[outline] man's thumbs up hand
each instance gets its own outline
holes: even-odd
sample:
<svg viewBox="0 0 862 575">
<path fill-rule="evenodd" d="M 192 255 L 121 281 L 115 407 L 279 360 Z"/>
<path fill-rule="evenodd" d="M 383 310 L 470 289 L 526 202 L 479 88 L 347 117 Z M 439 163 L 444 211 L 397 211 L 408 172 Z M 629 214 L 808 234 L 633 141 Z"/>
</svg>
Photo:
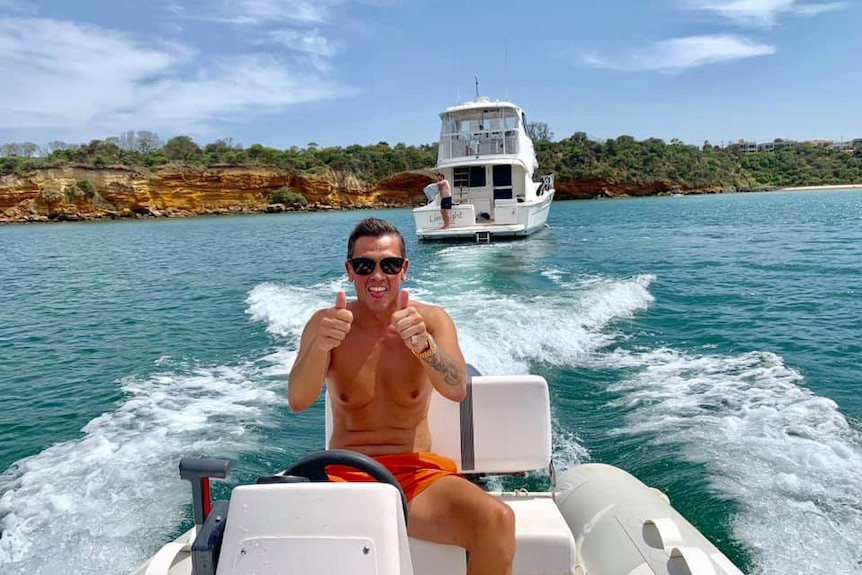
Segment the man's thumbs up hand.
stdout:
<svg viewBox="0 0 862 575">
<path fill-rule="evenodd" d="M 348 308 L 346 294 L 344 291 L 339 291 L 336 296 L 335 306 L 324 311 L 323 316 L 318 326 L 316 337 L 316 344 L 319 349 L 327 351 L 339 346 L 351 329 L 353 318 L 353 313 Z"/>
<path fill-rule="evenodd" d="M 419 353 L 425 350 L 430 346 L 429 337 L 423 317 L 416 307 L 410 304 L 409 292 L 402 289 L 398 296 L 397 305 L 397 309 L 392 315 L 391 320 L 391 324 L 401 337 L 408 348 L 415 353 Z"/>
<path fill-rule="evenodd" d="M 407 308 L 409 303 L 409 291 L 402 289 L 399 293 L 397 307 L 399 311 Z"/>
</svg>

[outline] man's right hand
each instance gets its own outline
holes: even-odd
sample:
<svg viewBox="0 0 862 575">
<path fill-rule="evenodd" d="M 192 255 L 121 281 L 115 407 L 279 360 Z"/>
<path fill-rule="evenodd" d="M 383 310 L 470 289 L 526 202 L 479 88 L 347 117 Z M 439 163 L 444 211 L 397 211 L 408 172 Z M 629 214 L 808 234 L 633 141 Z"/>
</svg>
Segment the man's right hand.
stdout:
<svg viewBox="0 0 862 575">
<path fill-rule="evenodd" d="M 334 308 L 326 309 L 319 324 L 315 341 L 317 348 L 323 351 L 329 351 L 339 346 L 344 339 L 351 328 L 353 318 L 353 314 L 347 307 L 346 293 L 343 291 L 338 291 L 336 298 L 336 302 Z"/>
</svg>

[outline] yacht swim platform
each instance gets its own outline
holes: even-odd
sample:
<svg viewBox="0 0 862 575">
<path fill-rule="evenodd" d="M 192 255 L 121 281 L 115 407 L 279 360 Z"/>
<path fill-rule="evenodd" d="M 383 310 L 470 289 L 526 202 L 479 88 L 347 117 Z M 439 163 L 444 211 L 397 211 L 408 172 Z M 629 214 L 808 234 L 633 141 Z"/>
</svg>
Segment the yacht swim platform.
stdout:
<svg viewBox="0 0 862 575">
<path fill-rule="evenodd" d="M 467 226 L 445 229 L 423 229 L 421 240 L 459 240 L 474 239 L 478 243 L 487 243 L 494 239 L 513 239 L 526 236 L 528 232 L 525 224 L 496 224 L 492 222 L 486 223 L 477 223 Z M 542 229 L 549 227 L 545 223 Z M 531 229 L 531 233 L 539 231 Z"/>
</svg>

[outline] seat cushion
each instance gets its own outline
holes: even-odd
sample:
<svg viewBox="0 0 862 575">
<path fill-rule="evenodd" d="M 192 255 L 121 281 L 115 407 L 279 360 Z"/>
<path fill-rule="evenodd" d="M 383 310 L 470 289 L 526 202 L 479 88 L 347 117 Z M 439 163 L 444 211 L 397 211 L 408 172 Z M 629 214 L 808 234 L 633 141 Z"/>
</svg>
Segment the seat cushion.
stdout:
<svg viewBox="0 0 862 575">
<path fill-rule="evenodd" d="M 576 546 L 574 537 L 555 503 L 550 497 L 544 496 L 505 496 L 502 500 L 511 507 L 515 514 L 517 547 L 514 562 L 513 575 L 570 575 L 574 573 L 576 557 Z"/>
<path fill-rule="evenodd" d="M 575 572 L 576 546 L 574 538 L 553 500 L 547 496 L 521 496 L 507 495 L 502 498 L 514 511 L 516 524 L 516 551 L 513 568 L 513 575 L 571 575 Z M 466 571 L 466 556 L 464 550 L 458 547 L 417 540 L 410 538 L 410 548 L 415 575 L 437 575 L 441 573 L 463 575 Z"/>
</svg>

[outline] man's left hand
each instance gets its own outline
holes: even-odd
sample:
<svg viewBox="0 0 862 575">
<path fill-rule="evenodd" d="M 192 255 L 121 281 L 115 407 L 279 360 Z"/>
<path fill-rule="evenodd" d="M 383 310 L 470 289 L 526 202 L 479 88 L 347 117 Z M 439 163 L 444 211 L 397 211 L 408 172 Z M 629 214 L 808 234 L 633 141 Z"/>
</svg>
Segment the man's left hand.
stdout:
<svg viewBox="0 0 862 575">
<path fill-rule="evenodd" d="M 430 335 L 427 331 L 424 319 L 420 312 L 413 306 L 410 305 L 409 298 L 409 293 L 405 290 L 400 290 L 398 298 L 397 311 L 392 314 L 391 320 L 391 324 L 398 333 L 408 348 L 415 353 L 420 353 L 426 350 L 430 347 Z"/>
</svg>

